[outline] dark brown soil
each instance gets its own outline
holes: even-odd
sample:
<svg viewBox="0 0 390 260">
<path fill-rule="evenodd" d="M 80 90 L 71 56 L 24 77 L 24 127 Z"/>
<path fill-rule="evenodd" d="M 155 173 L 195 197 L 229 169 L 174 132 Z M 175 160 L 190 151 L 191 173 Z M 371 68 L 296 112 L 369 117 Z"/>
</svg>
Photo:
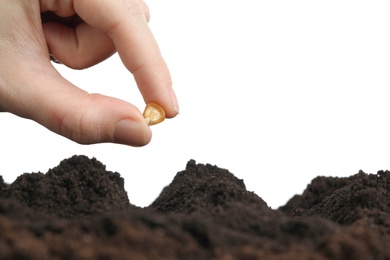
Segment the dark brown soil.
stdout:
<svg viewBox="0 0 390 260">
<path fill-rule="evenodd" d="M 252 192 L 247 191 L 243 181 L 238 179 L 227 170 L 210 165 L 197 164 L 193 159 L 189 161 L 185 170 L 178 173 L 172 182 L 149 207 L 140 208 L 131 204 L 124 189 L 124 181 L 118 173 L 107 171 L 101 162 L 83 156 L 72 156 L 44 174 L 40 173 L 22 174 L 11 184 L 5 184 L 0 176 L 0 259 L 290 259 L 390 259 L 390 171 L 381 171 L 376 174 L 359 173 L 348 178 L 316 177 L 301 195 L 295 196 L 284 206 L 277 210 L 270 209 L 262 199 Z"/>
</svg>

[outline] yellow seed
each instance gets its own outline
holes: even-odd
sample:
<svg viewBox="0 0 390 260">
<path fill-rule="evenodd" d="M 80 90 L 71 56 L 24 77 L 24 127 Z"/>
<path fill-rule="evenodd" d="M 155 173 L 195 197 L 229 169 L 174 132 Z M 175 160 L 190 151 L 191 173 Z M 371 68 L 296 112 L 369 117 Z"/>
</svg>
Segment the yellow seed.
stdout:
<svg viewBox="0 0 390 260">
<path fill-rule="evenodd" d="M 162 107 L 161 107 L 155 103 L 151 103 L 147 104 L 143 113 L 143 117 L 144 117 L 146 122 L 149 126 L 157 124 L 162 122 L 165 118 L 165 112 Z"/>
</svg>

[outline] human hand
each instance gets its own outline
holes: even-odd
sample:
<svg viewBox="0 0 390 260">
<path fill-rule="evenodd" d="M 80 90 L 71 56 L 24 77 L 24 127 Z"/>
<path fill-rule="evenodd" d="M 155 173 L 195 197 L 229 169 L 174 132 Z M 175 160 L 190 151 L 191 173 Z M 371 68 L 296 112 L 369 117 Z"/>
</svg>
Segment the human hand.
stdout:
<svg viewBox="0 0 390 260">
<path fill-rule="evenodd" d="M 104 142 L 112 142 L 135 146 L 141 146 L 150 142 L 151 132 L 139 110 L 134 106 L 122 100 L 97 94 L 90 94 L 70 83 L 57 72 L 50 61 L 49 53 L 66 66 L 77 69 L 83 69 L 103 61 L 117 51 L 127 69 L 131 72 L 146 103 L 155 102 L 163 107 L 168 118 L 178 115 L 178 104 L 172 86 L 169 70 L 161 55 L 157 44 L 148 26 L 149 11 L 143 0 L 2 0 L 0 4 L 1 23 L 0 24 L 0 111 L 12 113 L 36 121 L 50 130 L 81 144 L 88 144 Z"/>
</svg>

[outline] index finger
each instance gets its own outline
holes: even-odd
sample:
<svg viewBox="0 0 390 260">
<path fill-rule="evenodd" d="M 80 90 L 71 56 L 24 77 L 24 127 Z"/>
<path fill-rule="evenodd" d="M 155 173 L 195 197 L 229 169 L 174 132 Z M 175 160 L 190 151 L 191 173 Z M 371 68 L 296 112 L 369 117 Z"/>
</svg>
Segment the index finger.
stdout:
<svg viewBox="0 0 390 260">
<path fill-rule="evenodd" d="M 172 86 L 172 82 L 169 70 L 162 56 L 157 43 L 148 25 L 148 13 L 145 13 L 145 3 L 141 0 L 74 0 L 73 5 L 75 11 L 84 21 L 92 26 L 105 32 L 112 38 L 119 55 L 126 67 L 133 75 L 146 103 L 155 102 L 161 105 L 165 110 L 167 117 L 175 117 L 178 113 L 178 104 Z"/>
</svg>

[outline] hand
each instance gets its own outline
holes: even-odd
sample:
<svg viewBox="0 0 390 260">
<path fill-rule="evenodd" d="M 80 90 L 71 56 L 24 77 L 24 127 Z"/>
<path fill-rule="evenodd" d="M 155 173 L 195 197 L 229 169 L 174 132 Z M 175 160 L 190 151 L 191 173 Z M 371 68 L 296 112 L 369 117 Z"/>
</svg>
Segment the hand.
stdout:
<svg viewBox="0 0 390 260">
<path fill-rule="evenodd" d="M 0 3 L 1 22 L 0 27 L 0 111 L 13 113 L 19 116 L 36 121 L 49 129 L 74 141 L 83 144 L 111 142 L 137 146 L 147 145 L 151 138 L 151 132 L 138 109 L 125 101 L 97 94 L 89 94 L 64 79 L 55 69 L 50 61 L 49 54 L 65 65 L 77 69 L 86 68 L 102 61 L 117 51 L 127 69 L 132 73 L 146 103 L 155 102 L 163 107 L 168 118 L 178 115 L 178 106 L 172 86 L 169 70 L 162 57 L 156 42 L 147 24 L 149 20 L 149 10 L 142 0 L 3 0 Z"/>
</svg>

